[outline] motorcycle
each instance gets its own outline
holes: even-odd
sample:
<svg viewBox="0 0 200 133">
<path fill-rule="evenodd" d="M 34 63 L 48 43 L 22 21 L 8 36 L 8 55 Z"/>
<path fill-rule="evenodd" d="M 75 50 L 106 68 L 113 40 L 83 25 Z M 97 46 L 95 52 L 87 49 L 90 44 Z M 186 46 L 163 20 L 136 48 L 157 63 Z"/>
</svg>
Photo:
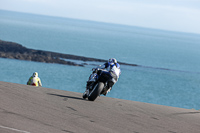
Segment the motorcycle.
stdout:
<svg viewBox="0 0 200 133">
<path fill-rule="evenodd" d="M 109 81 L 112 81 L 112 77 L 110 73 L 108 71 L 101 69 L 94 69 L 93 67 L 92 72 L 93 70 L 92 74 L 89 77 L 88 82 L 87 80 L 86 90 L 83 94 L 83 99 L 89 98 L 88 99 L 88 100 L 93 101 L 99 96 L 102 95 L 100 94 L 106 95 L 110 90 L 108 86 L 113 84 L 114 83 Z"/>
</svg>

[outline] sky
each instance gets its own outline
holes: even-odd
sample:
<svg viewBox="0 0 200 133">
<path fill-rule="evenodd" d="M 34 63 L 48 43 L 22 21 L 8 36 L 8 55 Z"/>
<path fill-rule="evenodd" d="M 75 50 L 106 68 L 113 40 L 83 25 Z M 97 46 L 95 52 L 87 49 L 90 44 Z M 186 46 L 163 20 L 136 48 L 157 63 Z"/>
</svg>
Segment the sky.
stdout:
<svg viewBox="0 0 200 133">
<path fill-rule="evenodd" d="M 166 30 L 173 31 L 185 32 L 196 33 L 200 34 L 200 0 L 0 0 L 0 9 L 14 11 L 30 13 L 52 16 L 71 18 L 96 21 L 110 23 L 121 24 L 135 26 L 150 28 Z"/>
</svg>

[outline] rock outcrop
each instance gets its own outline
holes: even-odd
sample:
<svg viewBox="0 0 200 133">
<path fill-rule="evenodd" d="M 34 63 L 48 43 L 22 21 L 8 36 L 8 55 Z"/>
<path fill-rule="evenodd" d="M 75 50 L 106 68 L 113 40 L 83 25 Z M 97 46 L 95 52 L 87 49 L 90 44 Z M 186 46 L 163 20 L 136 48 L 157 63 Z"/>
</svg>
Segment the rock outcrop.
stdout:
<svg viewBox="0 0 200 133">
<path fill-rule="evenodd" d="M 106 62 L 106 60 L 100 59 L 91 58 L 87 57 L 73 55 L 67 54 L 58 53 L 54 52 L 39 50 L 30 49 L 25 47 L 20 44 L 13 42 L 4 41 L 0 40 L 0 57 L 2 58 L 6 58 L 22 60 L 32 61 L 48 63 L 55 63 L 68 65 L 79 66 L 83 66 L 87 65 L 87 63 L 83 63 L 87 61 L 98 62 Z M 138 66 L 134 64 L 129 64 L 120 62 L 120 63 L 125 65 Z M 84 62 L 82 63 L 76 63 L 76 61 L 82 61 Z"/>
</svg>

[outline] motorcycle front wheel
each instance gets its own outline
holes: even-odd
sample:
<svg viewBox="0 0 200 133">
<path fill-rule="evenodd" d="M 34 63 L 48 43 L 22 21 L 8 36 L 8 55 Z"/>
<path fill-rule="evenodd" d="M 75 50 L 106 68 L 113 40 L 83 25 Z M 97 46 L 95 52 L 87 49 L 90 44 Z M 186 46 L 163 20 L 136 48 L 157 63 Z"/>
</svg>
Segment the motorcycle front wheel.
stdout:
<svg viewBox="0 0 200 133">
<path fill-rule="evenodd" d="M 100 82 L 98 82 L 94 87 L 94 88 L 90 93 L 88 97 L 88 100 L 93 101 L 99 96 L 103 89 L 104 85 L 104 83 Z"/>
</svg>

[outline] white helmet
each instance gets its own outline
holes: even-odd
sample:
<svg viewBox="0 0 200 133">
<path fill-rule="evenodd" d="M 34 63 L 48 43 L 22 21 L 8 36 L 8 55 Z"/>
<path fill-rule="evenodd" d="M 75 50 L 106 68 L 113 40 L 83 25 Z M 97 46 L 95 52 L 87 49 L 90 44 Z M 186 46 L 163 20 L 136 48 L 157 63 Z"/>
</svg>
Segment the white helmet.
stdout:
<svg viewBox="0 0 200 133">
<path fill-rule="evenodd" d="M 36 72 L 34 72 L 33 75 L 33 77 L 38 77 L 38 73 Z"/>
<path fill-rule="evenodd" d="M 115 58 L 111 58 L 107 61 L 110 63 L 117 63 L 117 60 Z"/>
</svg>

